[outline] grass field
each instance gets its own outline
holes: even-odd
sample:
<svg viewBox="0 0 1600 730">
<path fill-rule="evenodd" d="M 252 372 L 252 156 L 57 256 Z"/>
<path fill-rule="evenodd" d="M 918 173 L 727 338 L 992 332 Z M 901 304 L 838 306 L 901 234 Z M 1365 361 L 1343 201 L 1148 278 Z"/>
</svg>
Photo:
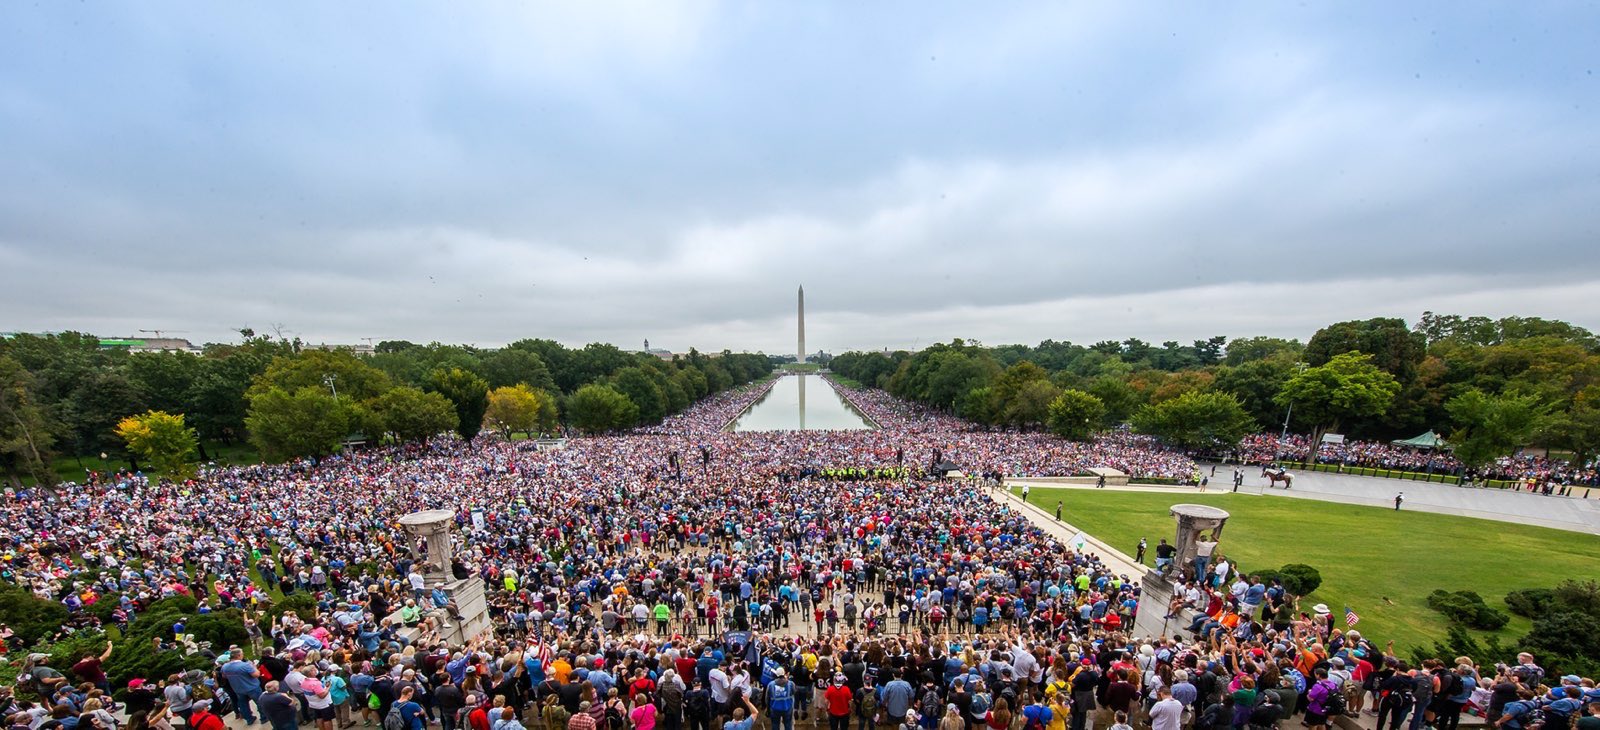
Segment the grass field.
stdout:
<svg viewBox="0 0 1600 730">
<path fill-rule="evenodd" d="M 1447 626 L 1442 615 L 1428 608 L 1424 598 L 1435 589 L 1477 591 L 1490 606 L 1505 611 L 1504 594 L 1517 588 L 1552 587 L 1564 579 L 1593 575 L 1595 555 L 1600 555 L 1600 538 L 1572 532 L 1463 517 L 1279 497 L 1237 494 L 1154 494 L 1034 487 L 1030 500 L 1050 510 L 1063 501 L 1065 520 L 1131 556 L 1141 536 L 1148 540 L 1147 563 L 1152 563 L 1158 538 L 1173 539 L 1175 524 L 1168 511 L 1172 504 L 1187 502 L 1216 506 L 1231 513 L 1218 549 L 1248 571 L 1302 562 L 1317 568 L 1324 579 L 1320 588 L 1300 602 L 1305 611 L 1320 601 L 1338 613 L 1347 604 L 1362 617 L 1358 627 L 1367 636 L 1393 640 L 1400 652 L 1444 638 Z M 1512 621 L 1496 634 L 1509 641 L 1527 632 L 1531 621 L 1508 612 Z"/>
</svg>

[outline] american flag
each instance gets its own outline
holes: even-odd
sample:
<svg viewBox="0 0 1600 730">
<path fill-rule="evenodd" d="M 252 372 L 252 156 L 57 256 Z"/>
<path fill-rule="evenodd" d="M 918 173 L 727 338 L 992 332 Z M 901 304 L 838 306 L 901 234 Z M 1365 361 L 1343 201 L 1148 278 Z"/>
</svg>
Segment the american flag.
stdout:
<svg viewBox="0 0 1600 730">
<path fill-rule="evenodd" d="M 1344 611 L 1345 621 L 1348 627 L 1353 627 L 1359 622 L 1360 618 L 1356 612 L 1348 606 L 1344 606 Z"/>
</svg>

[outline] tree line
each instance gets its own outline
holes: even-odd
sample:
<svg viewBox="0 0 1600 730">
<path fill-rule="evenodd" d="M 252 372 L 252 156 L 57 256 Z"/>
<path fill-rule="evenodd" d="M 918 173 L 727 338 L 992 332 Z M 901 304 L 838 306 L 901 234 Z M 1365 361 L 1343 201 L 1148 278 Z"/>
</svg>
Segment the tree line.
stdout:
<svg viewBox="0 0 1600 730">
<path fill-rule="evenodd" d="M 507 435 L 553 433 L 565 427 L 591 434 L 655 423 L 706 396 L 769 375 L 773 366 L 766 355 L 725 352 L 711 355 L 696 351 L 668 360 L 599 343 L 571 349 L 548 339 L 524 339 L 498 349 L 385 340 L 366 358 L 345 350 L 324 350 L 243 330 L 238 343 L 207 344 L 201 352 L 131 353 L 85 334 L 17 335 L 0 340 L 0 470 L 14 486 L 27 476 L 46 484 L 54 480 L 51 463 L 60 456 L 94 459 L 104 453 L 143 462 L 164 474 L 180 473 L 211 456 L 207 447 L 249 444 L 268 460 L 329 455 L 354 434 L 370 442 L 416 442 L 450 430 L 469 440 L 486 427 Z"/>
<path fill-rule="evenodd" d="M 1318 329 L 1307 342 L 1262 336 L 1228 340 L 1224 337 L 1155 346 L 1134 338 L 1083 345 L 1049 339 L 1036 346 L 1012 345 L 993 347 L 958 339 L 915 352 L 850 352 L 833 357 L 829 368 L 843 376 L 992 428 L 1047 429 L 1078 440 L 1126 424 L 1190 450 L 1228 449 L 1252 432 L 1288 430 L 1309 435 L 1317 445 L 1323 433 L 1343 433 L 1353 438 L 1389 440 L 1436 429 L 1450 437 L 1459 460 L 1479 466 L 1527 444 L 1571 451 L 1580 464 L 1600 451 L 1600 339 L 1585 329 L 1560 321 L 1526 317 L 1486 318 L 1428 313 L 1413 326 L 1396 317 L 1340 322 Z"/>
</svg>

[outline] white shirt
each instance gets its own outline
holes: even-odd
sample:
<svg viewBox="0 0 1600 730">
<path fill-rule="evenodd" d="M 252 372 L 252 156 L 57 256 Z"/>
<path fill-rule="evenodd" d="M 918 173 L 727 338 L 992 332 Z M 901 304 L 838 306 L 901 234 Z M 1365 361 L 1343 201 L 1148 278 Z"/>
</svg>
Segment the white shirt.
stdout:
<svg viewBox="0 0 1600 730">
<path fill-rule="evenodd" d="M 1154 704 L 1149 712 L 1152 730 L 1180 730 L 1183 710 L 1183 705 L 1175 699 L 1169 697 Z"/>
<path fill-rule="evenodd" d="M 730 695 L 729 677 L 720 667 L 712 669 L 709 673 L 710 689 L 712 697 L 715 702 L 724 703 L 729 701 Z"/>
</svg>

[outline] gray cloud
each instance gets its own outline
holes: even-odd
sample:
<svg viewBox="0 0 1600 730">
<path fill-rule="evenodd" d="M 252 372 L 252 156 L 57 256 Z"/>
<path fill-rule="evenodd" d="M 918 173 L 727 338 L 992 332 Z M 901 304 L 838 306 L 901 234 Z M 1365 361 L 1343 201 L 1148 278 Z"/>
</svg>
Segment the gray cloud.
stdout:
<svg viewBox="0 0 1600 730">
<path fill-rule="evenodd" d="M 314 342 L 380 337 L 496 344 L 525 336 L 787 352 L 794 284 L 804 282 L 813 307 L 812 342 L 834 349 L 912 344 L 962 335 L 997 342 L 1138 336 L 1154 340 L 1262 333 L 1304 337 L 1326 321 L 1381 314 L 1414 317 L 1423 310 L 1536 314 L 1599 327 L 1588 304 L 1599 281 L 1600 177 L 1595 115 L 1582 28 L 1600 27 L 1591 11 L 1519 7 L 1517 16 L 1483 19 L 1463 10 L 1424 29 L 1368 10 L 1337 18 L 1315 9 L 1172 17 L 1123 8 L 1077 10 L 1042 4 L 979 14 L 729 6 L 691 2 L 391 14 L 383 5 L 234 10 L 224 18 L 147 4 L 0 9 L 15 32 L 0 68 L 0 253 L 2 329 L 82 329 L 112 336 L 155 327 L 190 330 L 195 339 L 225 339 L 232 328 L 280 323 Z M 1544 39 L 1536 52 L 1518 52 L 1528 35 Z"/>
</svg>

